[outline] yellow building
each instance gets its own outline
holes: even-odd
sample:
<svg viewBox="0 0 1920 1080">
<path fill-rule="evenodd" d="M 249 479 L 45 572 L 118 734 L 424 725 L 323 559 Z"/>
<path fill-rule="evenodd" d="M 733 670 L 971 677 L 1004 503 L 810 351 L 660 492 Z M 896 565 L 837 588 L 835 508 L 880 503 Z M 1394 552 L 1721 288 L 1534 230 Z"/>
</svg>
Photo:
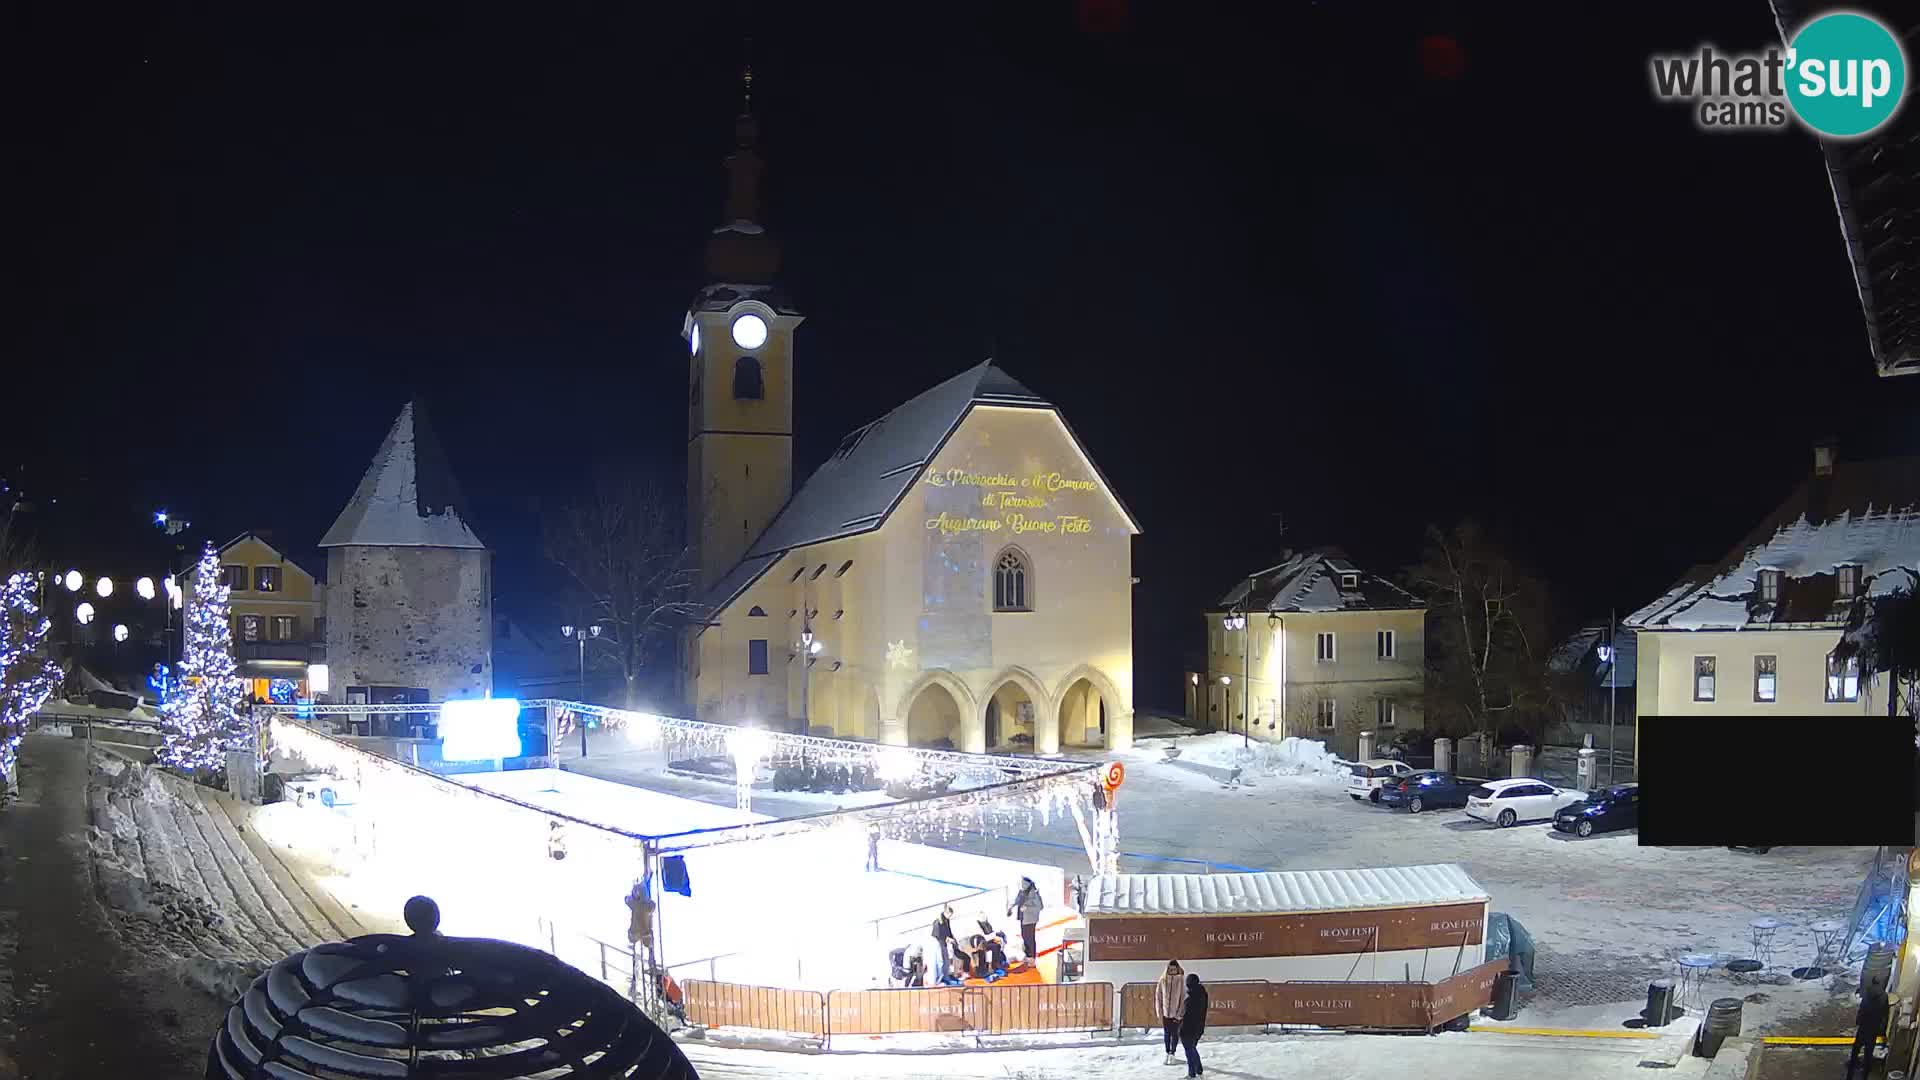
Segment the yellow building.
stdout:
<svg viewBox="0 0 1920 1080">
<path fill-rule="evenodd" d="M 1915 586 L 1920 570 L 1920 458 L 1838 464 L 1830 446 L 1816 449 L 1814 470 L 1794 492 L 1719 562 L 1696 567 L 1662 596 L 1625 620 L 1638 632 L 1637 712 L 1639 716 L 1744 715 L 1776 710 L 1785 715 L 1887 713 L 1884 677 L 1862 678 L 1857 660 L 1844 664 L 1831 656 L 1857 599 Z"/>
<path fill-rule="evenodd" d="M 1361 569 L 1335 550 L 1296 554 L 1235 584 L 1206 616 L 1208 648 L 1206 670 L 1187 673 L 1187 716 L 1195 726 L 1273 740 L 1290 736 L 1324 741 L 1333 753 L 1350 758 L 1357 753 L 1360 732 L 1372 731 L 1377 739 L 1423 726 L 1425 610 L 1422 602 L 1384 578 Z"/>
<path fill-rule="evenodd" d="M 683 326 L 690 353 L 688 522 L 711 618 L 690 640 L 683 659 L 686 693 L 700 719 L 972 751 L 1002 748 L 1057 752 L 1062 745 L 1130 746 L 1132 737 L 1131 540 L 1139 530 L 1055 407 L 988 362 L 956 375 L 850 434 L 796 492 L 793 488 L 794 333 L 803 318 L 773 282 L 779 251 L 759 222 L 753 118 L 739 119 L 725 224 L 714 231 L 706 262 L 716 283 L 701 291 Z"/>
<path fill-rule="evenodd" d="M 323 662 L 325 631 L 325 585 L 258 534 L 249 531 L 219 548 L 222 579 L 230 591 L 230 614 L 234 653 L 251 698 L 286 703 L 309 697 L 308 665 Z M 188 569 L 182 586 L 192 595 L 194 570 Z"/>
</svg>

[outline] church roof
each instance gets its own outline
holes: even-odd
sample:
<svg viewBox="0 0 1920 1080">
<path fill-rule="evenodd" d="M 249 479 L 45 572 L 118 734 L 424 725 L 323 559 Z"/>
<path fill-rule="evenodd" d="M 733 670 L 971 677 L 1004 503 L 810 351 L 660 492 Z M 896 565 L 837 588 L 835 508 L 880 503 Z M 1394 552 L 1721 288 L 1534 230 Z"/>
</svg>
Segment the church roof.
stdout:
<svg viewBox="0 0 1920 1080">
<path fill-rule="evenodd" d="M 453 476 L 447 457 L 417 401 L 404 407 L 379 448 L 353 496 L 318 544 L 322 548 L 345 546 L 397 546 L 486 549 L 462 516 L 467 503 Z"/>
<path fill-rule="evenodd" d="M 836 451 L 812 474 L 734 568 L 711 588 L 707 601 L 716 609 L 728 603 L 792 549 L 871 531 L 880 526 L 976 404 L 1049 409 L 1053 406 L 988 360 L 946 380 L 846 436 Z M 1131 523 L 1132 514 L 1120 507 Z"/>
</svg>

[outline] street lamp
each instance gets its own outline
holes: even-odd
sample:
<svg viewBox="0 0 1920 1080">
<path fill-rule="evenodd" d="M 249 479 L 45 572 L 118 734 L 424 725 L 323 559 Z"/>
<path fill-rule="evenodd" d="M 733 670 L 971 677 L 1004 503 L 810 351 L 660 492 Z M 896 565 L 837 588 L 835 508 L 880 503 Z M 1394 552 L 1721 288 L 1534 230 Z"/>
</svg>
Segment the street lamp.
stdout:
<svg viewBox="0 0 1920 1080">
<path fill-rule="evenodd" d="M 579 655 L 579 696 L 583 705 L 585 700 L 584 673 L 585 648 L 589 639 L 599 639 L 602 627 L 596 623 L 589 626 L 579 627 L 565 625 L 561 628 L 563 636 L 577 640 Z M 583 714 L 578 720 L 582 747 L 581 754 L 583 758 L 587 756 L 587 733 L 586 718 Z"/>
<path fill-rule="evenodd" d="M 816 639 L 811 626 L 811 619 L 818 611 L 811 609 L 804 612 L 800 654 L 803 670 L 802 711 L 802 734 L 810 733 L 810 670 L 816 656 L 823 650 L 824 644 Z"/>
<path fill-rule="evenodd" d="M 1241 719 L 1243 728 L 1243 746 L 1250 747 L 1251 704 L 1251 680 L 1250 676 L 1251 654 L 1251 637 L 1246 634 L 1247 618 L 1244 610 L 1236 612 L 1231 612 L 1222 620 L 1225 631 L 1242 633 L 1243 670 L 1243 706 Z M 1249 581 L 1249 597 L 1253 584 Z M 1223 676 L 1223 684 L 1228 681 Z M 1229 709 L 1231 704 L 1229 696 Z"/>
</svg>

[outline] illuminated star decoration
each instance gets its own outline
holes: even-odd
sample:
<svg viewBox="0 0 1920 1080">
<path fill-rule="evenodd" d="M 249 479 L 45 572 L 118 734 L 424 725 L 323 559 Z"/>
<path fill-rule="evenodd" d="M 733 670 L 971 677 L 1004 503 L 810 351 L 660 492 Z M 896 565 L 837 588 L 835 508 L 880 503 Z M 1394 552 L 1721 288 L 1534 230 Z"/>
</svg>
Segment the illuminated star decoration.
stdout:
<svg viewBox="0 0 1920 1080">
<path fill-rule="evenodd" d="M 911 666 L 913 651 L 903 640 L 887 644 L 887 662 L 890 669 L 897 668 L 907 668 Z"/>
</svg>

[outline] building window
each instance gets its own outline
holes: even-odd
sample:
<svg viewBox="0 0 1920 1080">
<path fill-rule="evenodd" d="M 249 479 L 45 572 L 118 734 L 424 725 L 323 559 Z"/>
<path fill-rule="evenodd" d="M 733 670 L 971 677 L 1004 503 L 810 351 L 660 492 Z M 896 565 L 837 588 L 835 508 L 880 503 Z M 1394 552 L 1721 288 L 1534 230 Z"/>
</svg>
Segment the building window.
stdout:
<svg viewBox="0 0 1920 1080">
<path fill-rule="evenodd" d="M 254 590 L 260 592 L 276 592 L 280 590 L 281 570 L 276 566 L 260 566 L 254 568 Z"/>
<path fill-rule="evenodd" d="M 691 409 L 697 411 L 699 407 L 701 398 L 701 377 L 699 372 L 695 372 L 691 380 L 689 403 Z"/>
<path fill-rule="evenodd" d="M 1224 630 L 1217 617 L 1208 616 L 1207 621 L 1209 645 L 1209 653 L 1217 655 L 1223 652 L 1223 642 Z"/>
<path fill-rule="evenodd" d="M 1013 548 L 1002 552 L 995 564 L 994 577 L 994 611 L 1030 611 L 1030 567 L 1024 554 Z"/>
<path fill-rule="evenodd" d="M 763 608 L 757 605 L 750 608 L 747 614 L 750 617 L 767 617 L 767 614 Z"/>
<path fill-rule="evenodd" d="M 753 639 L 748 641 L 749 651 L 749 675 L 765 675 L 769 673 L 768 644 L 768 639 Z"/>
<path fill-rule="evenodd" d="M 834 576 L 837 578 L 843 577 L 850 569 L 853 564 L 853 560 L 847 560 L 837 569 Z"/>
<path fill-rule="evenodd" d="M 1375 721 L 1376 727 L 1387 728 L 1394 727 L 1396 723 L 1396 704 L 1392 699 L 1379 698 L 1375 700 L 1376 707 L 1375 711 L 1376 715 Z"/>
<path fill-rule="evenodd" d="M 1711 656 L 1695 656 L 1694 661 L 1694 700 L 1700 702 L 1710 702 L 1715 700 L 1715 658 Z"/>
<path fill-rule="evenodd" d="M 763 398 L 762 366 L 756 356 L 744 355 L 736 359 L 734 371 L 733 397 L 738 400 L 759 400 Z"/>
<path fill-rule="evenodd" d="M 1778 603 L 1780 598 L 1782 572 L 1777 570 L 1762 570 L 1759 574 L 1760 598 L 1762 602 L 1770 604 Z"/>
<path fill-rule="evenodd" d="M 809 579 L 810 582 L 816 580 L 826 571 L 827 567 L 824 563 L 819 565 Z"/>
<path fill-rule="evenodd" d="M 1379 630 L 1376 635 L 1377 655 L 1379 659 L 1390 660 L 1396 658 L 1396 632 L 1392 630 Z"/>
<path fill-rule="evenodd" d="M 293 641 L 297 639 L 297 616 L 274 616 L 272 622 L 274 639 L 283 642 Z"/>
<path fill-rule="evenodd" d="M 1755 702 L 1773 702 L 1777 700 L 1777 656 L 1764 655 L 1755 657 L 1755 677 L 1754 698 Z"/>
<path fill-rule="evenodd" d="M 1330 631 L 1316 633 L 1316 662 L 1335 662 L 1337 658 L 1335 633 Z"/>
<path fill-rule="evenodd" d="M 1317 726 L 1323 730 L 1331 730 L 1337 727 L 1337 700 L 1329 698 L 1320 700 L 1316 704 L 1316 712 Z"/>
<path fill-rule="evenodd" d="M 262 639 L 264 626 L 264 617 L 257 615 L 239 615 L 236 621 L 236 627 L 239 638 L 244 642 L 257 642 Z"/>
<path fill-rule="evenodd" d="M 1860 568 L 1856 565 L 1842 565 L 1837 568 L 1837 595 L 1839 600 L 1846 601 L 1853 600 L 1857 592 Z"/>
<path fill-rule="evenodd" d="M 225 565 L 223 569 L 223 582 L 228 589 L 235 591 L 246 591 L 249 586 L 248 568 L 243 565 Z"/>
<path fill-rule="evenodd" d="M 804 564 L 797 568 L 790 579 L 790 583 L 798 581 L 805 572 L 806 568 Z"/>
<path fill-rule="evenodd" d="M 1344 589 L 1356 589 L 1359 583 L 1357 573 L 1343 572 L 1340 577 L 1340 586 Z"/>
<path fill-rule="evenodd" d="M 1842 702 L 1854 702 L 1859 700 L 1859 663 L 1857 655 L 1842 661 L 1830 654 L 1827 659 L 1826 701 L 1831 703 Z"/>
</svg>

